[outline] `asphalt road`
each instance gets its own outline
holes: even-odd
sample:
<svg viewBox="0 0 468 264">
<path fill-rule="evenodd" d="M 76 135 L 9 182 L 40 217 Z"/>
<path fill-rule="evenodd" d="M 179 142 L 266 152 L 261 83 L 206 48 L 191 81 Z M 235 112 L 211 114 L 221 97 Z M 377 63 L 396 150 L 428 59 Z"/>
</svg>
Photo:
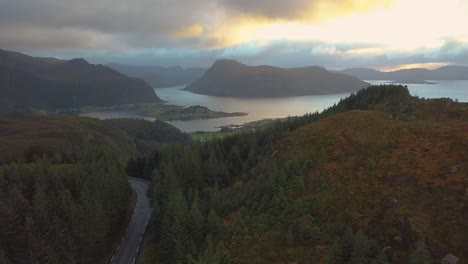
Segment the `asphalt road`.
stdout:
<svg viewBox="0 0 468 264">
<path fill-rule="evenodd" d="M 111 260 L 111 264 L 133 264 L 136 262 L 144 234 L 150 218 L 151 212 L 149 201 L 146 193 L 148 189 L 148 182 L 134 178 L 130 178 L 129 181 L 131 188 L 137 193 L 137 201 L 134 209 L 133 214 L 125 233 L 120 242 Z"/>
</svg>

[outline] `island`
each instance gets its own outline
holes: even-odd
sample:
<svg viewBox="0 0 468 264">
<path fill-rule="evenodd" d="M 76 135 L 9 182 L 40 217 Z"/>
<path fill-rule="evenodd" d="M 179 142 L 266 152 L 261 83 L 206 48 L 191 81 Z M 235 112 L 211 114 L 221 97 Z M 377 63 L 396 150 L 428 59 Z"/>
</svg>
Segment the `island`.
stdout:
<svg viewBox="0 0 468 264">
<path fill-rule="evenodd" d="M 185 90 L 195 93 L 215 96 L 245 98 L 270 98 L 326 94 L 349 93 L 354 92 L 367 87 L 369 84 L 355 77 L 344 74 L 329 71 L 322 67 L 314 66 L 295 68 L 280 68 L 266 65 L 256 66 L 249 66 L 233 60 L 218 60 L 214 64 L 199 80 L 186 87 Z"/>
<path fill-rule="evenodd" d="M 107 112 L 111 111 L 133 113 L 137 115 L 141 115 L 143 117 L 149 117 L 164 121 L 185 121 L 203 119 L 210 119 L 241 116 L 245 116 L 249 113 L 239 112 L 230 113 L 219 111 L 214 111 L 204 106 L 200 106 L 200 105 L 184 107 L 184 106 L 171 105 L 163 103 L 153 103 L 149 104 L 131 104 L 106 107 L 82 107 L 79 111 L 80 113 L 99 112 Z"/>
</svg>

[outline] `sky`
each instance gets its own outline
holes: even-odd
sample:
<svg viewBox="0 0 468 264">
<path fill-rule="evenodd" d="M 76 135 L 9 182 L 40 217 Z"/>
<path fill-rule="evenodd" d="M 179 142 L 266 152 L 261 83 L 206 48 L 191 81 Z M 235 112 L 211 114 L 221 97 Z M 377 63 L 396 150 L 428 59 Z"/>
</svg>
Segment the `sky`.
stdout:
<svg viewBox="0 0 468 264">
<path fill-rule="evenodd" d="M 0 0 L 0 48 L 22 52 L 36 56 L 55 57 L 66 59 L 82 57 L 93 63 L 118 63 L 136 65 L 199 67 L 209 67 L 216 59 L 235 59 L 250 65 L 268 64 L 283 67 L 294 67 L 317 65 L 336 70 L 354 67 L 365 67 L 386 70 L 421 67 L 434 68 L 446 65 L 468 65 L 468 0 L 239 0 L 12 0 Z"/>
</svg>

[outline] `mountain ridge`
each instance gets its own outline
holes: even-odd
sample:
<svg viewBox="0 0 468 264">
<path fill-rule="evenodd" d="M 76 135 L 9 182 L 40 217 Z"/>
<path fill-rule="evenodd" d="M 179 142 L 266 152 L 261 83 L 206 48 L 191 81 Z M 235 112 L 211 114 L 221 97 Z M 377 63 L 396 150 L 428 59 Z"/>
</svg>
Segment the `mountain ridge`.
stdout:
<svg viewBox="0 0 468 264">
<path fill-rule="evenodd" d="M 423 68 L 402 69 L 394 71 L 387 71 L 389 72 L 375 70 L 370 68 L 351 68 L 343 70 L 338 72 L 354 76 L 363 80 L 381 80 L 404 81 L 413 81 L 436 80 L 468 80 L 468 66 L 459 66 L 449 65 L 438 68 L 432 70 Z"/>
<path fill-rule="evenodd" d="M 140 66 L 128 65 L 113 63 L 107 64 L 107 66 L 117 71 L 130 76 L 142 79 L 146 81 L 154 88 L 161 88 L 177 86 L 186 85 L 196 80 L 202 76 L 207 69 L 201 67 L 187 68 L 183 69 L 182 67 L 178 66 L 165 67 L 155 66 Z"/>
<path fill-rule="evenodd" d="M 0 50 L 0 91 L 2 95 L 1 102 L 9 106 L 0 108 L 0 114 L 8 114 L 14 112 L 18 108 L 60 109 L 67 108 L 76 108 L 84 106 L 105 106 L 134 103 L 149 103 L 161 101 L 153 89 L 144 81 L 135 78 L 131 78 L 103 65 L 94 65 L 81 58 L 69 60 L 63 60 L 52 58 L 46 58 L 34 57 L 16 52 Z"/>
</svg>

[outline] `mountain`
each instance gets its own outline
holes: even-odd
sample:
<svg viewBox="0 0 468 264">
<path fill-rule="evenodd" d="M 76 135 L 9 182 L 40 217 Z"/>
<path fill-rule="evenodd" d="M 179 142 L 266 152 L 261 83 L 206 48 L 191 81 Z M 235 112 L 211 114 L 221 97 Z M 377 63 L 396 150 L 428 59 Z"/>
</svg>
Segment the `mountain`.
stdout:
<svg viewBox="0 0 468 264">
<path fill-rule="evenodd" d="M 419 82 L 427 80 L 468 80 L 468 67 L 462 66 L 447 66 L 431 70 L 420 68 L 408 69 L 404 69 L 395 71 L 385 72 L 364 68 L 357 68 L 347 69 L 339 72 L 345 74 L 357 77 L 362 80 L 391 80 L 401 82 Z"/>
<path fill-rule="evenodd" d="M 201 79 L 186 87 L 185 90 L 200 94 L 219 96 L 247 98 L 280 97 L 310 95 L 340 93 L 356 91 L 367 86 L 368 84 L 354 77 L 328 71 L 323 68 L 314 66 L 309 67 L 285 69 L 269 66 L 248 66 L 232 60 L 219 60 L 209 69 Z"/>
<path fill-rule="evenodd" d="M 9 105 L 4 106 L 0 114 L 15 111 L 14 109 L 27 107 L 45 109 L 75 108 L 83 106 L 106 106 L 135 103 L 150 103 L 160 101 L 152 88 L 142 80 L 128 77 L 106 66 L 89 64 L 85 59 L 60 60 L 53 58 L 43 58 L 33 57 L 19 53 L 0 50 L 0 92 L 2 96 L 1 102 Z"/>
<path fill-rule="evenodd" d="M 179 66 L 175 66 L 166 68 L 165 67 L 147 66 L 134 66 L 118 64 L 108 64 L 107 66 L 111 68 L 129 76 L 142 79 L 149 83 L 153 88 L 161 88 L 179 86 L 186 85 L 193 82 L 197 80 L 205 73 L 207 69 L 203 68 L 191 68 L 183 69 Z"/>
</svg>

